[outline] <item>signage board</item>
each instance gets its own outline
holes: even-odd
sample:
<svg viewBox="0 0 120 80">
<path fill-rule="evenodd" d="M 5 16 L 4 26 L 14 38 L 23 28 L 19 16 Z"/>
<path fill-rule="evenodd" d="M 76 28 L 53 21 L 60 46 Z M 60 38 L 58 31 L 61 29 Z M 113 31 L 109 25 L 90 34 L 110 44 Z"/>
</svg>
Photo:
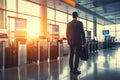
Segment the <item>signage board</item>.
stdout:
<svg viewBox="0 0 120 80">
<path fill-rule="evenodd" d="M 15 38 L 18 39 L 26 39 L 27 37 L 27 26 L 26 28 L 27 24 L 26 26 L 27 20 L 25 19 L 19 18 L 15 18 Z"/>
</svg>

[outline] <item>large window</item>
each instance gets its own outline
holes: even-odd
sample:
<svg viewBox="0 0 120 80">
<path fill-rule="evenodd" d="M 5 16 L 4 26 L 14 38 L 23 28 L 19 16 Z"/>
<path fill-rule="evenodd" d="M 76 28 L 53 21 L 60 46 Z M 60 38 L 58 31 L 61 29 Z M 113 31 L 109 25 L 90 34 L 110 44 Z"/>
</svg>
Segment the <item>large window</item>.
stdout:
<svg viewBox="0 0 120 80">
<path fill-rule="evenodd" d="M 105 30 L 109 30 L 109 35 L 114 36 L 115 36 L 115 25 L 106 25 L 105 28 Z"/>
<path fill-rule="evenodd" d="M 48 8 L 47 9 L 47 18 L 51 20 L 55 20 L 55 10 Z"/>
<path fill-rule="evenodd" d="M 10 26 L 11 31 L 13 31 L 15 27 L 14 22 L 15 21 L 7 16 L 9 16 L 22 18 L 27 19 L 27 29 L 28 37 L 31 37 L 31 35 L 36 36 L 40 35 L 41 27 L 42 27 L 41 24 L 41 18 L 40 20 L 41 14 L 41 6 L 37 4 L 35 4 L 31 2 L 24 0 L 12 0 L 12 3 L 11 0 L 5 0 L 0 0 L 0 8 L 6 9 L 7 9 L 6 12 L 2 10 L 0 10 L 0 28 L 5 28 L 5 26 L 8 30 Z M 66 24 L 72 20 L 72 15 L 65 13 L 61 11 L 56 10 L 48 8 L 47 9 L 47 19 L 48 19 L 47 23 L 49 23 L 46 25 L 53 24 L 59 25 L 60 29 L 60 37 L 65 37 L 66 35 Z M 103 33 L 102 35 L 102 30 L 107 29 L 109 29 L 111 37 L 112 36 L 116 36 L 117 39 L 120 40 L 120 37 L 118 35 L 120 32 L 119 26 L 120 24 L 118 25 L 116 25 L 116 33 L 115 30 L 115 25 L 110 25 L 104 26 L 97 24 L 97 36 L 98 40 L 103 41 L 104 37 Z M 85 30 L 91 31 L 91 36 L 93 39 L 93 30 L 94 30 L 93 26 L 93 22 L 87 21 L 86 23 L 86 20 L 81 18 L 77 19 L 83 22 L 84 30 Z M 85 18 L 86 18 L 86 14 L 80 14 L 80 16 L 81 16 Z M 104 21 L 101 20 L 103 24 Z M 6 1 L 6 5 L 5 4 L 4 6 L 5 2 Z M 18 14 L 17 12 L 18 9 Z M 18 1 L 18 3 L 16 2 Z M 6 6 L 6 8 L 4 7 Z"/>
<path fill-rule="evenodd" d="M 80 18 L 80 21 L 82 21 L 84 28 L 85 31 L 86 29 L 86 20 Z"/>
<path fill-rule="evenodd" d="M 22 13 L 28 14 L 36 16 L 40 16 L 41 15 L 40 12 L 40 6 L 33 3 L 27 2 L 29 1 L 22 0 L 18 0 L 18 11 Z M 12 0 L 8 0 L 10 1 L 11 1 Z M 11 3 L 12 2 L 10 2 L 10 3 Z"/>
<path fill-rule="evenodd" d="M 67 25 L 62 23 L 58 23 L 58 22 L 55 24 L 59 25 L 60 34 L 60 38 L 66 37 L 66 29 Z"/>
<path fill-rule="evenodd" d="M 5 11 L 0 10 L 0 29 L 4 29 L 5 27 Z"/>
<path fill-rule="evenodd" d="M 48 11 L 47 10 L 48 14 L 47 12 L 48 20 L 48 32 L 49 30 L 49 24 L 54 24 L 59 25 L 59 28 L 60 38 L 65 37 L 66 37 L 66 30 L 67 18 L 67 14 L 66 14 L 62 12 L 56 11 L 52 9 L 47 8 L 49 9 L 47 9 Z M 56 18 L 56 22 L 55 20 Z"/>
<path fill-rule="evenodd" d="M 103 29 L 104 31 L 104 26 L 97 24 L 97 39 L 100 41 L 104 41 L 104 35 L 102 33 Z"/>
<path fill-rule="evenodd" d="M 73 20 L 72 15 L 68 15 L 68 22 L 69 22 Z"/>
<path fill-rule="evenodd" d="M 41 10 L 40 7 L 41 9 L 40 5 L 35 4 L 24 0 L 18 0 L 18 6 L 17 4 L 17 0 L 12 0 L 12 3 L 11 0 L 6 0 L 7 6 L 6 4 L 7 8 L 6 9 L 11 11 L 7 11 L 6 14 L 7 18 L 6 16 L 7 23 L 6 21 L 8 32 L 10 29 L 11 34 L 10 32 L 10 36 L 12 34 L 14 34 L 15 28 L 15 18 L 10 18 L 13 17 L 17 17 L 25 19 L 27 19 L 27 37 L 30 38 L 34 38 L 40 35 L 40 29 L 41 31 L 40 26 L 40 14 L 41 16 L 40 11 Z M 18 13 L 16 12 L 18 9 Z"/>
<path fill-rule="evenodd" d="M 91 39 L 95 38 L 94 37 L 93 32 L 94 29 L 93 26 L 93 22 L 87 21 L 87 30 L 90 31 L 91 31 Z"/>
<path fill-rule="evenodd" d="M 4 29 L 5 27 L 5 11 L 4 11 L 0 9 L 0 29 Z M 5 0 L 0 0 L 0 8 L 1 8 L 5 9 Z"/>
<path fill-rule="evenodd" d="M 40 24 L 40 19 L 38 18 L 33 17 L 29 16 L 27 16 L 19 14 L 20 19 L 21 18 L 23 18 L 27 19 L 27 35 L 28 33 L 27 37 L 32 39 L 38 37 L 40 34 L 41 29 Z"/>
<path fill-rule="evenodd" d="M 7 12 L 7 23 L 6 21 L 7 25 L 8 32 L 10 30 L 14 30 L 15 26 L 14 27 L 14 22 L 12 18 L 9 18 L 9 16 L 16 17 L 16 13 L 11 12 Z M 12 23 L 11 21 L 12 19 Z"/>
<path fill-rule="evenodd" d="M 67 14 L 57 11 L 56 12 L 56 21 L 65 22 L 66 24 L 67 20 Z"/>
<path fill-rule="evenodd" d="M 116 40 L 120 42 L 120 35 L 119 37 L 120 31 L 120 27 L 119 29 L 120 25 L 120 24 L 117 24 L 116 27 Z"/>
<path fill-rule="evenodd" d="M 6 0 L 7 2 L 7 9 L 12 11 L 16 11 L 16 7 L 17 9 L 16 4 L 16 0 L 12 0 L 12 3 L 11 0 Z"/>
</svg>

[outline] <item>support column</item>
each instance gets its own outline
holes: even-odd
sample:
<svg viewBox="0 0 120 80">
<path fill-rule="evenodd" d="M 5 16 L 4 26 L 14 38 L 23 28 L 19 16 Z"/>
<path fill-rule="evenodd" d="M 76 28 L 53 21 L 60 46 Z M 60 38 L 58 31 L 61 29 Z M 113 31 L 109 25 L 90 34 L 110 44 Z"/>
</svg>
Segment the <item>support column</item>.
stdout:
<svg viewBox="0 0 120 80">
<path fill-rule="evenodd" d="M 0 9 L 0 29 L 4 29 L 5 27 L 5 23 L 4 25 L 5 21 L 5 12 L 4 11 Z M 0 8 L 4 9 L 4 0 L 0 0 Z"/>
<path fill-rule="evenodd" d="M 97 26 L 96 17 L 93 17 L 93 38 L 97 37 Z"/>
<path fill-rule="evenodd" d="M 47 36 L 47 7 L 45 5 L 41 5 L 41 30 L 43 34 L 43 36 Z M 47 0 L 45 0 L 45 1 L 46 1 Z"/>
<path fill-rule="evenodd" d="M 117 31 L 116 26 L 116 22 L 115 24 L 115 40 L 117 40 L 117 34 L 116 29 Z"/>
</svg>

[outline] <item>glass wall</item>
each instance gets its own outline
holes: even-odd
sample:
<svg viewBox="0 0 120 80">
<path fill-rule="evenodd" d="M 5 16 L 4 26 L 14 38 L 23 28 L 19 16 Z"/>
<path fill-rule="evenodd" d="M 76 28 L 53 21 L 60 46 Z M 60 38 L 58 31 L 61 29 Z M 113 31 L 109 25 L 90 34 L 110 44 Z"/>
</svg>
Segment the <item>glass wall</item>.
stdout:
<svg viewBox="0 0 120 80">
<path fill-rule="evenodd" d="M 5 15 L 5 12 L 1 10 L 0 11 L 0 29 L 4 29 L 5 27 L 5 17 L 4 19 Z"/>
<path fill-rule="evenodd" d="M 62 37 L 66 37 L 66 27 L 67 27 L 67 19 L 69 23 L 71 20 L 73 20 L 72 15 L 67 15 L 66 13 L 60 12 L 59 11 L 56 11 L 56 12 L 53 10 L 48 8 L 48 18 L 49 20 L 48 20 L 48 24 L 54 24 L 55 23 L 56 25 L 59 25 L 59 29 L 60 29 L 60 38 L 62 38 Z M 90 25 L 90 26 L 88 26 L 88 30 L 91 31 L 92 34 L 91 37 L 93 37 L 93 23 L 92 22 L 88 21 L 88 24 L 87 25 Z M 86 20 L 80 18 L 77 19 L 83 22 L 84 30 L 86 30 L 87 28 L 86 28 Z M 53 17 L 51 17 L 52 15 Z M 56 22 L 53 21 L 56 21 Z M 57 19 L 55 20 L 55 19 Z M 50 14 L 50 15 L 49 14 Z M 54 15 L 54 16 L 53 16 Z M 58 16 L 59 15 L 59 16 Z"/>
<path fill-rule="evenodd" d="M 11 0 L 6 0 L 6 7 L 7 8 L 3 8 L 7 10 L 6 13 L 4 13 L 5 16 L 4 17 L 6 21 L 5 24 L 6 24 L 5 28 L 6 26 L 8 32 L 9 30 L 11 31 L 9 32 L 11 33 L 7 32 L 11 35 L 14 35 L 15 27 L 15 19 L 16 17 L 20 18 L 27 19 L 27 37 L 29 38 L 33 38 L 34 36 L 34 38 L 40 35 L 41 28 L 40 24 L 41 20 L 40 18 L 41 14 L 40 15 L 41 11 L 40 13 L 41 8 L 40 5 L 37 5 L 33 3 L 23 0 L 12 0 L 12 3 Z M 4 5 L 1 3 L 5 1 L 5 0 L 0 0 L 0 8 L 2 7 L 3 9 L 2 5 Z M 3 19 L 1 16 L 4 14 L 1 14 L 2 9 L 1 11 L 0 9 L 0 21 L 2 18 L 2 22 L 1 20 L 2 23 Z M 0 25 L 1 26 L 1 22 Z"/>
<path fill-rule="evenodd" d="M 82 18 L 78 19 L 83 23 L 84 29 L 84 30 L 88 29 L 86 27 L 86 20 L 84 19 L 80 19 Z"/>
<path fill-rule="evenodd" d="M 66 29 L 67 25 L 66 24 L 57 22 L 56 24 L 61 26 L 59 28 L 60 32 L 60 38 L 66 37 Z"/>
<path fill-rule="evenodd" d="M 94 36 L 93 33 L 93 29 L 94 31 L 93 26 L 93 22 L 87 21 L 87 30 L 90 31 L 91 31 L 91 38 L 92 40 Z"/>
<path fill-rule="evenodd" d="M 41 21 L 40 16 L 41 18 L 41 9 L 40 5 L 36 4 L 23 0 L 18 0 L 18 3 L 17 0 L 13 0 L 11 4 L 10 0 L 6 0 L 7 2 L 6 9 L 10 11 L 7 11 L 7 23 L 6 21 L 7 25 L 7 29 L 9 29 L 10 26 L 10 31 L 11 29 L 13 33 L 15 29 L 14 20 L 9 17 L 9 16 L 13 17 L 17 17 L 27 19 L 27 33 L 29 38 L 32 38 L 32 36 L 36 37 L 40 35 L 41 25 L 40 26 Z M 49 8 L 47 8 L 47 12 L 48 26 L 49 28 L 49 24 L 54 24 L 59 25 L 60 33 L 60 38 L 65 37 L 66 37 L 66 32 L 67 22 L 69 22 L 73 19 L 71 15 L 66 15 L 68 14 L 57 10 L 56 10 Z M 92 37 L 93 35 L 93 25 L 92 23 L 88 21 L 87 25 L 91 25 L 90 26 L 86 26 L 86 20 L 79 18 L 78 20 L 82 21 L 83 22 L 84 30 L 88 29 L 88 30 L 92 31 L 91 34 L 92 32 Z M 89 28 L 86 28 L 87 27 Z"/>
<path fill-rule="evenodd" d="M 102 33 L 103 29 L 104 31 L 105 26 L 97 24 L 97 39 L 100 41 L 104 41 L 104 35 Z"/>
<path fill-rule="evenodd" d="M 55 10 L 48 8 L 47 9 L 47 18 L 51 20 L 55 20 Z M 48 23 L 50 23 L 49 21 Z"/>
<path fill-rule="evenodd" d="M 27 1 L 22 0 L 18 0 L 18 12 L 23 13 L 28 15 L 19 14 L 18 17 L 27 19 L 27 32 L 28 36 L 27 34 L 28 38 L 35 38 L 39 36 L 40 34 L 40 29 L 41 31 L 40 24 L 40 15 L 41 17 L 40 10 L 41 10 L 40 7 L 41 9 L 40 5 L 37 5 L 33 3 L 31 3 Z"/>
<path fill-rule="evenodd" d="M 33 3 L 23 0 L 18 0 L 18 11 L 22 13 L 27 14 L 34 16 L 40 17 L 41 16 L 40 11 L 40 5 L 37 5 Z M 10 1 L 11 0 L 9 0 L 9 1 Z"/>
<path fill-rule="evenodd" d="M 68 22 L 69 22 L 73 20 L 72 15 L 68 15 Z"/>
<path fill-rule="evenodd" d="M 116 31 L 115 29 L 115 25 L 105 25 L 107 26 L 97 24 L 97 36 L 98 40 L 103 41 L 104 41 L 105 35 L 103 35 L 102 31 L 105 30 L 109 30 L 109 34 L 107 34 L 113 37 L 116 37 L 116 40 L 119 41 L 120 41 L 120 37 L 118 36 L 120 32 L 119 26 L 120 24 L 117 24 L 116 27 Z"/>
<path fill-rule="evenodd" d="M 119 37 L 120 31 L 120 27 L 119 29 L 120 25 L 120 24 L 117 24 L 116 27 L 116 39 L 119 43 L 120 41 L 120 35 Z"/>
<path fill-rule="evenodd" d="M 56 12 L 56 21 L 58 21 L 56 24 L 60 25 L 59 30 L 60 28 L 60 38 L 67 36 L 66 35 L 66 30 L 67 24 L 66 26 L 67 20 L 67 14 L 57 11 Z"/>
<path fill-rule="evenodd" d="M 109 30 L 109 34 L 110 36 L 114 36 L 116 39 L 116 41 L 120 41 L 120 36 L 119 38 L 120 31 L 120 27 L 119 29 L 120 24 L 114 25 L 116 24 L 112 25 L 107 25 L 106 24 L 105 29 L 108 29 Z M 116 26 L 116 30 L 115 28 Z"/>
<path fill-rule="evenodd" d="M 47 25 L 52 24 L 59 25 L 59 29 L 60 33 L 59 31 L 60 35 L 60 38 L 66 37 L 66 28 L 67 24 L 66 26 L 67 20 L 67 14 L 62 12 L 58 11 L 48 8 L 47 11 L 48 23 L 49 24 Z M 49 27 L 48 25 L 48 31 L 49 30 L 51 30 Z"/>
<path fill-rule="evenodd" d="M 67 14 L 57 11 L 56 12 L 56 21 L 64 22 L 67 23 Z"/>
<path fill-rule="evenodd" d="M 3 29 L 5 28 L 5 11 L 1 10 L 5 8 L 5 1 L 4 0 L 0 0 L 0 29 Z M 1 31 L 2 31 L 3 30 L 1 30 Z"/>
<path fill-rule="evenodd" d="M 55 10 L 48 8 L 47 9 L 47 20 L 48 18 L 47 22 L 48 24 L 47 25 L 47 29 L 48 33 L 47 31 L 48 37 L 50 39 L 52 39 L 52 24 L 55 24 L 56 23 L 55 18 Z"/>
<path fill-rule="evenodd" d="M 12 0 L 12 3 L 11 0 L 6 0 L 7 6 L 6 4 L 6 8 L 7 10 L 16 11 L 17 7 L 16 6 L 16 0 Z"/>
<path fill-rule="evenodd" d="M 32 38 L 31 37 L 31 35 L 35 37 L 39 36 L 41 33 L 41 5 L 35 4 L 31 2 L 24 0 L 12 0 L 12 3 L 11 0 L 6 0 L 6 6 L 5 4 L 5 0 L 0 0 L 0 8 L 7 9 L 5 10 L 0 10 L 0 28 L 6 27 L 8 31 L 9 27 L 10 27 L 11 31 L 15 32 L 14 31 L 15 27 L 13 18 L 8 17 L 10 16 L 13 17 L 17 17 L 27 19 L 27 29 L 28 37 Z M 49 28 L 49 24 L 54 24 L 59 25 L 60 29 L 60 38 L 64 37 L 66 36 L 66 32 L 67 22 L 69 22 L 73 19 L 71 15 L 61 11 L 59 11 L 55 9 L 51 8 L 47 8 L 47 20 L 48 18 L 47 22 L 47 24 Z M 114 36 L 116 35 L 118 40 L 120 40 L 120 37 L 118 35 L 120 32 L 119 25 L 116 25 L 116 29 L 117 31 L 115 35 L 115 25 L 110 25 L 104 26 L 97 24 L 97 36 L 98 40 L 103 41 L 104 37 L 102 33 L 102 30 L 107 29 L 111 30 L 110 31 L 110 35 Z M 91 32 L 91 39 L 93 39 L 93 22 L 87 21 L 86 23 L 86 20 L 81 18 L 77 19 L 83 22 L 84 30 L 92 31 Z M 54 4 L 53 6 L 55 6 Z"/>
<path fill-rule="evenodd" d="M 40 18 L 38 18 L 30 16 L 19 14 L 18 16 L 21 18 L 27 19 L 27 35 L 28 33 L 27 37 L 30 39 L 33 39 L 38 37 L 40 34 L 40 29 L 41 31 L 40 26 Z"/>
<path fill-rule="evenodd" d="M 115 36 L 115 25 L 106 25 L 104 29 L 107 30 L 109 30 L 109 35 L 114 36 Z"/>
</svg>

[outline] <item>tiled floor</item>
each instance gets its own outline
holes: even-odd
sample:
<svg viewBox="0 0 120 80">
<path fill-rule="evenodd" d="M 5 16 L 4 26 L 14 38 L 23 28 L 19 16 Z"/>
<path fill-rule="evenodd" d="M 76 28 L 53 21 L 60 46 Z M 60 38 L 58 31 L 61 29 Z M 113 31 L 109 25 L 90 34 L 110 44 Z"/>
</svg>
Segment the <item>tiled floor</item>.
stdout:
<svg viewBox="0 0 120 80">
<path fill-rule="evenodd" d="M 98 53 L 90 55 L 90 59 L 86 62 L 87 61 L 81 61 L 80 64 L 79 69 L 81 70 L 81 74 L 79 75 L 70 74 L 69 72 L 68 61 L 68 56 L 66 56 L 62 58 L 59 60 L 53 60 L 49 62 L 44 62 L 46 61 L 39 63 L 41 64 L 31 64 L 18 67 L 17 67 L 6 69 L 5 69 L 4 73 L 1 69 L 0 72 L 0 80 L 120 80 L 120 47 L 117 46 L 112 48 L 103 50 L 99 50 Z"/>
</svg>

